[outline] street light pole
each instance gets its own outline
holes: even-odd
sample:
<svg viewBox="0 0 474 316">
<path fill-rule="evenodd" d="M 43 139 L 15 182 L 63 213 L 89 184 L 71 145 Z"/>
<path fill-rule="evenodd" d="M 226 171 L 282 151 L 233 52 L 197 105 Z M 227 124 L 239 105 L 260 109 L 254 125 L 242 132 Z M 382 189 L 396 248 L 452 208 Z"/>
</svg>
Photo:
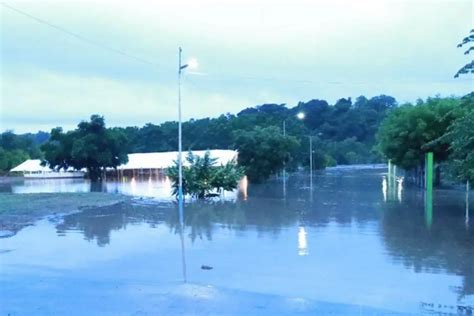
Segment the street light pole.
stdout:
<svg viewBox="0 0 474 316">
<path fill-rule="evenodd" d="M 286 196 L 286 161 L 284 161 L 283 176 L 283 191 L 284 199 Z M 286 139 L 286 119 L 284 119 L 283 122 L 283 135 Z"/>
<path fill-rule="evenodd" d="M 184 213 L 183 215 L 184 209 L 183 193 L 182 182 L 182 122 L 181 99 L 181 74 L 183 69 L 186 68 L 186 64 L 184 67 L 182 64 L 181 56 L 183 48 L 179 47 L 179 55 L 178 78 L 178 179 L 179 177 L 178 196 L 179 219 L 181 227 L 184 223 Z"/>
<path fill-rule="evenodd" d="M 313 156 L 312 141 L 312 137 L 310 134 L 309 138 L 310 142 L 310 189 L 312 192 L 313 186 L 313 181 L 312 183 L 313 177 Z"/>
<path fill-rule="evenodd" d="M 183 278 L 184 283 L 187 283 L 186 262 L 185 254 L 184 235 L 184 199 L 183 192 L 182 157 L 182 122 L 181 99 L 181 78 L 182 70 L 188 67 L 188 63 L 183 65 L 181 57 L 183 48 L 179 47 L 178 66 L 178 171 L 179 175 L 178 198 L 178 208 L 179 212 L 180 234 L 181 246 Z"/>
</svg>

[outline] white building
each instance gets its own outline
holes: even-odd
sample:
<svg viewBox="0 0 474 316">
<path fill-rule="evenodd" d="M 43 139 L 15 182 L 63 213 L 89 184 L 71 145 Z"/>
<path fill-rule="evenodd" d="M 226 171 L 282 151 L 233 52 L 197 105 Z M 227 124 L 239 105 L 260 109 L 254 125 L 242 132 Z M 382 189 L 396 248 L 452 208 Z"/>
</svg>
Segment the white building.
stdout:
<svg viewBox="0 0 474 316">
<path fill-rule="evenodd" d="M 25 178 L 83 178 L 86 172 L 80 171 L 69 170 L 65 171 L 55 171 L 49 168 L 49 166 L 41 166 L 41 160 L 37 159 L 29 159 L 9 171 L 11 172 L 18 172 L 23 174 Z"/>
<path fill-rule="evenodd" d="M 133 177 L 136 175 L 143 175 L 145 174 L 150 175 L 163 173 L 168 168 L 174 166 L 178 156 L 178 151 L 174 152 L 143 153 L 128 154 L 128 163 L 116 167 L 120 176 L 129 176 Z M 209 150 L 211 158 L 217 158 L 216 165 L 224 165 L 233 160 L 237 160 L 238 151 L 230 150 Z M 191 152 L 195 155 L 201 157 L 205 156 L 206 150 Z M 186 157 L 189 152 L 183 151 L 183 165 L 187 165 Z"/>
<path fill-rule="evenodd" d="M 127 163 L 117 167 L 117 172 L 113 169 L 109 169 L 107 173 L 113 176 L 121 177 L 126 176 L 134 177 L 136 175 L 157 175 L 164 172 L 168 168 L 174 166 L 178 156 L 178 152 L 162 152 L 158 153 L 139 153 L 129 154 Z M 72 170 L 64 171 L 53 171 L 47 166 L 41 166 L 41 160 L 27 160 L 18 166 L 10 170 L 10 172 L 22 172 L 25 178 L 71 178 L 84 177 L 85 171 L 76 171 Z M 237 151 L 231 150 L 209 150 L 211 158 L 217 158 L 216 165 L 224 165 L 233 160 L 237 160 Z M 193 154 L 202 157 L 205 155 L 206 151 L 192 151 Z M 183 165 L 187 164 L 186 158 L 187 152 L 183 152 Z"/>
</svg>

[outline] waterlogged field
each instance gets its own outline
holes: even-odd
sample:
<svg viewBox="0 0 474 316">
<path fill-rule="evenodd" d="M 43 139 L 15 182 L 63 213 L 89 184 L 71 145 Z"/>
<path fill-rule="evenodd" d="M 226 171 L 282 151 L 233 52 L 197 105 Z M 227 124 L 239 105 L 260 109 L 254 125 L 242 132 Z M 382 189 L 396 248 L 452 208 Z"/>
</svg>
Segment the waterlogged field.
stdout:
<svg viewBox="0 0 474 316">
<path fill-rule="evenodd" d="M 14 232 L 0 239 L 0 313 L 7 315 L 119 315 L 234 314 L 263 315 L 365 314 L 376 315 L 407 314 L 467 314 L 474 307 L 474 233 L 471 208 L 466 208 L 463 191 L 436 190 L 433 211 L 425 210 L 423 190 L 398 184 L 393 188 L 383 180 L 383 170 L 344 170 L 340 169 L 315 175 L 312 184 L 306 175 L 291 176 L 285 184 L 277 180 L 261 185 L 250 185 L 213 201 L 187 203 L 185 210 L 185 228 L 181 235 L 174 200 L 164 193 L 166 184 L 143 181 L 136 184 L 133 193 L 131 184 L 109 184 L 100 189 L 109 193 L 67 193 L 43 195 L 10 192 L 52 192 L 57 183 L 42 187 L 20 182 L 0 185 L 1 194 L 0 223 L 4 225 L 15 212 L 40 212 L 29 220 L 29 226 L 19 225 Z M 61 192 L 84 192 L 90 190 L 90 183 L 76 182 L 61 185 Z M 155 198 L 138 198 L 159 191 Z"/>
</svg>

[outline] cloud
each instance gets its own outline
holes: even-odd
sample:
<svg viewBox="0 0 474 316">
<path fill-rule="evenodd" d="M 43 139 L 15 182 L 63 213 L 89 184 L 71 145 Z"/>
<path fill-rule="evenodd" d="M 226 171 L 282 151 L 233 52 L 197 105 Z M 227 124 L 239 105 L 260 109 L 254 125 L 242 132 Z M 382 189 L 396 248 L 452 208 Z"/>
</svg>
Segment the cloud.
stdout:
<svg viewBox="0 0 474 316">
<path fill-rule="evenodd" d="M 106 78 L 66 75 L 58 73 L 35 71 L 33 76 L 8 77 L 3 83 L 1 99 L 2 105 L 1 125 L 5 129 L 14 129 L 20 132 L 63 126 L 67 129 L 74 128 L 80 120 L 86 120 L 92 114 L 96 113 L 104 115 L 109 126 L 125 126 L 142 125 L 149 122 L 160 123 L 164 121 L 177 119 L 177 85 L 161 85 L 151 82 L 135 82 L 123 81 Z M 243 104 L 249 104 L 249 100 L 232 98 L 213 92 L 203 92 L 184 86 L 183 91 L 183 119 L 202 117 L 208 115 L 218 115 L 229 110 L 239 110 Z"/>
<path fill-rule="evenodd" d="M 207 76 L 187 76 L 184 82 L 184 118 L 212 116 L 227 112 L 235 113 L 243 108 L 263 103 L 286 103 L 290 105 L 313 98 L 326 99 L 332 103 L 342 97 L 363 95 L 391 94 L 402 102 L 435 95 L 460 95 L 473 91 L 471 78 L 452 79 L 453 74 L 468 60 L 456 46 L 472 27 L 472 3 L 468 0 L 437 1 L 369 0 L 355 2 L 347 0 L 322 1 L 294 0 L 257 1 L 241 0 L 219 1 L 215 0 L 189 1 L 44 1 L 26 2 L 9 0 L 8 3 L 35 16 L 92 40 L 102 46 L 92 45 L 5 8 L 1 8 L 1 127 L 27 131 L 61 125 L 71 128 L 94 112 L 104 114 L 109 125 L 130 125 L 176 119 L 177 85 L 177 47 L 183 45 L 185 58 L 197 56 L 201 68 L 197 71 Z M 150 61 L 153 66 L 113 52 L 103 47 L 110 47 Z"/>
</svg>

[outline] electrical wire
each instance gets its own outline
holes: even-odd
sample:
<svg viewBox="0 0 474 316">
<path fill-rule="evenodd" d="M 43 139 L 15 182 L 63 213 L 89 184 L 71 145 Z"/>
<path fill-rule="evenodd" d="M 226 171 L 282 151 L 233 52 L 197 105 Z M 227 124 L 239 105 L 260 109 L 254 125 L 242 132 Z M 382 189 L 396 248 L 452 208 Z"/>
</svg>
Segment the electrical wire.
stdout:
<svg viewBox="0 0 474 316">
<path fill-rule="evenodd" d="M 0 4 L 4 7 L 44 25 L 48 26 L 58 31 L 73 37 L 79 40 L 100 48 L 135 60 L 139 62 L 157 67 L 156 64 L 140 57 L 135 56 L 122 50 L 110 47 L 102 44 L 94 40 L 92 40 L 84 36 L 68 30 L 60 26 L 51 23 L 45 20 L 32 15 L 26 12 L 16 8 L 2 1 Z"/>
<path fill-rule="evenodd" d="M 215 80 L 219 81 L 228 80 L 256 81 L 277 82 L 290 82 L 301 85 L 299 86 L 318 85 L 338 85 L 342 86 L 351 85 L 377 85 L 390 83 L 393 84 L 410 84 L 416 82 L 415 79 L 413 82 L 409 80 L 399 81 L 377 82 L 372 81 L 368 82 L 348 82 L 336 81 L 320 82 L 312 80 L 271 77 L 265 77 L 246 75 L 227 73 L 223 74 L 213 73 L 215 74 L 208 73 L 190 72 L 189 74 L 201 76 L 205 80 Z M 122 50 L 105 45 L 62 27 L 47 21 L 10 5 L 2 1 L 0 4 L 4 7 L 8 9 L 42 24 L 89 44 L 97 47 L 134 60 L 151 66 L 158 67 L 158 65 L 148 60 L 131 54 Z M 451 80 L 442 80 L 430 82 L 433 84 L 451 82 Z M 466 80 L 458 79 L 457 82 L 463 82 Z"/>
</svg>

